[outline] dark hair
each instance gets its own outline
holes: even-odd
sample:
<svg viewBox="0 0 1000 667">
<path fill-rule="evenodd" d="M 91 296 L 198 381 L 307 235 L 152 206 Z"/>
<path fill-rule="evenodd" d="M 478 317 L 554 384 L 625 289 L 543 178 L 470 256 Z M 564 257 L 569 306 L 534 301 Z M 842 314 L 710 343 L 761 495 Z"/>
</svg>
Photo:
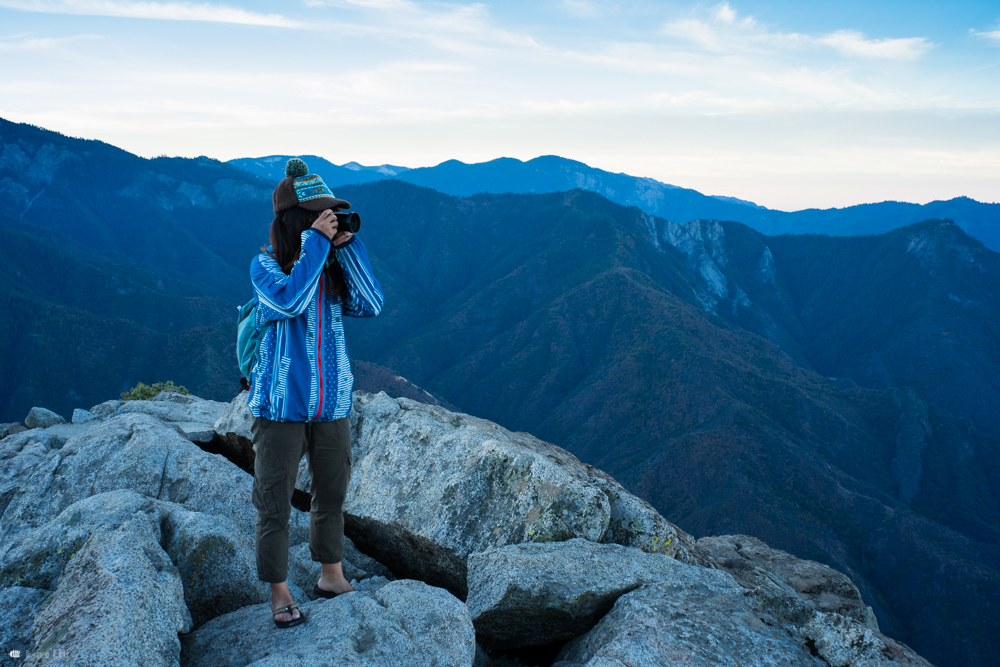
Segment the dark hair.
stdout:
<svg viewBox="0 0 1000 667">
<path fill-rule="evenodd" d="M 261 249 L 274 258 L 286 275 L 290 273 L 301 252 L 301 233 L 310 228 L 321 213 L 312 211 L 296 206 L 281 213 L 273 219 L 270 228 L 270 240 L 273 250 Z M 332 252 L 331 245 L 330 261 L 324 270 L 326 292 L 336 298 L 342 298 L 347 292 L 343 271 Z"/>
</svg>

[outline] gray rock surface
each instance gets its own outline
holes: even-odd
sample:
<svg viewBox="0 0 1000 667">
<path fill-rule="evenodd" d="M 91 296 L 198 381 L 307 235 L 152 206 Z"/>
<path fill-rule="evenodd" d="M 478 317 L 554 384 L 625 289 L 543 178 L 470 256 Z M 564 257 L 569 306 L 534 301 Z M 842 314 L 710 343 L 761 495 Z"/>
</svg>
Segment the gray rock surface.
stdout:
<svg viewBox="0 0 1000 667">
<path fill-rule="evenodd" d="M 892 665 L 896 667 L 908 666 L 931 667 L 931 665 L 908 647 L 882 635 L 878 631 L 839 614 L 827 614 L 820 612 L 815 614 L 805 628 L 804 633 L 812 642 L 821 658 L 831 667 L 875 667 Z"/>
<path fill-rule="evenodd" d="M 176 422 L 175 425 L 183 431 L 192 442 L 199 444 L 208 444 L 215 438 L 216 433 L 212 424 L 192 422 Z"/>
<path fill-rule="evenodd" d="M 114 414 L 117 415 L 143 413 L 156 417 L 166 422 L 192 422 L 202 424 L 215 424 L 226 410 L 229 404 L 220 402 L 206 400 L 191 396 L 187 396 L 170 392 L 163 392 L 152 400 L 142 400 L 124 401 Z"/>
<path fill-rule="evenodd" d="M 230 402 L 219 418 L 214 424 L 215 431 L 228 446 L 230 457 L 245 463 L 245 467 L 252 468 L 254 457 L 251 429 L 253 418 L 247 404 L 249 392 L 243 391 Z"/>
<path fill-rule="evenodd" d="M 78 423 L 68 423 L 56 424 L 45 429 L 46 432 L 63 443 L 73 437 L 83 434 L 99 423 L 95 420 L 93 421 Z M 60 443 L 59 447 L 63 446 Z"/>
<path fill-rule="evenodd" d="M 707 666 L 737 665 L 748 667 L 827 666 L 801 643 L 787 633 L 780 623 L 769 625 L 755 606 L 755 600 L 726 573 L 699 567 L 680 564 L 678 576 L 672 581 L 646 586 L 621 596 L 612 609 L 591 631 L 567 644 L 559 655 L 553 667 L 565 667 L 625 665 L 635 667 L 648 665 Z"/>
<path fill-rule="evenodd" d="M 99 419 L 105 419 L 110 416 L 123 404 L 123 400 L 109 400 L 92 407 L 89 411 Z"/>
<path fill-rule="evenodd" d="M 13 426 L 20 424 L 16 422 L 14 423 L 0 423 L 0 440 L 8 435 L 8 429 Z"/>
<path fill-rule="evenodd" d="M 469 590 L 467 602 L 480 642 L 488 649 L 501 649 L 550 644 L 571 639 L 591 629 L 620 596 L 642 585 L 674 580 L 680 573 L 688 572 L 679 562 L 668 556 L 614 544 L 598 544 L 579 537 L 565 542 L 516 544 L 475 554 L 469 557 Z"/>
<path fill-rule="evenodd" d="M 154 501 L 131 495 L 143 504 L 117 521 L 98 525 L 69 561 L 55 591 L 37 611 L 32 628 L 34 647 L 25 664 L 31 666 L 74 664 L 100 666 L 168 666 L 177 664 L 180 650 L 179 633 L 191 629 L 191 619 L 184 602 L 184 593 L 178 572 L 160 546 L 159 512 Z"/>
<path fill-rule="evenodd" d="M 870 628 L 878 630 L 877 621 L 871 608 L 864 604 L 859 591 L 848 577 L 820 563 L 799 559 L 785 552 L 771 548 L 756 538 L 742 535 L 700 538 L 696 544 L 711 557 L 715 566 L 732 574 L 742 586 L 769 592 L 773 596 L 792 595 L 816 611 L 840 614 L 851 618 Z"/>
<path fill-rule="evenodd" d="M 268 604 L 251 606 L 212 620 L 196 631 L 183 637 L 182 666 L 187 667 L 233 667 L 256 666 L 318 667 L 333 664 L 340 666 L 400 667 L 412 665 L 471 666 L 476 652 L 474 629 L 466 607 L 447 591 L 412 580 L 388 582 L 382 579 L 368 579 L 358 584 L 356 591 L 331 599 L 299 603 L 307 621 L 290 629 L 279 630 L 274 627 Z"/>
<path fill-rule="evenodd" d="M 78 424 L 83 423 L 97 419 L 96 415 L 87 410 L 77 408 L 73 410 L 72 421 L 73 424 Z"/>
<path fill-rule="evenodd" d="M 65 419 L 54 412 L 45 408 L 37 407 L 32 407 L 24 421 L 25 426 L 29 429 L 40 428 L 46 428 L 53 425 L 65 423 Z"/>
<path fill-rule="evenodd" d="M 49 459 L 56 456 L 54 450 L 62 446 L 63 441 L 42 429 L 34 429 L 5 437 L 0 443 L 0 517 L 2 515 L 23 482 L 31 476 L 33 470 L 42 465 Z"/>
<path fill-rule="evenodd" d="M 21 423 L 15 423 L 7 427 L 7 434 L 11 435 L 23 432 L 29 429 Z"/>
<path fill-rule="evenodd" d="M 198 627 L 210 619 L 246 606 L 270 601 L 270 586 L 257 578 L 254 533 L 240 530 L 234 523 L 224 516 L 186 510 L 173 504 L 168 504 L 164 511 L 163 532 L 163 547 L 178 570 L 184 589 L 184 595 L 194 626 Z M 304 600 L 306 594 L 290 581 L 289 586 L 293 597 Z"/>
<path fill-rule="evenodd" d="M 289 586 L 310 619 L 300 627 L 277 631 L 270 620 L 268 586 L 257 580 L 253 545 L 256 512 L 250 501 L 252 477 L 221 456 L 204 452 L 184 432 L 206 428 L 207 421 L 167 419 L 225 408 L 210 430 L 211 447 L 249 423 L 245 393 L 228 406 L 174 393 L 150 401 L 108 402 L 91 410 L 98 419 L 29 430 L 0 440 L 0 608 L 3 644 L 21 642 L 31 665 L 177 665 L 326 665 L 333 654 L 344 665 L 489 664 L 484 651 L 476 646 L 473 618 L 482 640 L 494 648 L 559 641 L 582 631 L 561 652 L 559 667 L 626 665 L 814 665 L 848 667 L 928 665 L 914 651 L 881 635 L 851 581 L 821 564 L 802 561 L 743 535 L 693 540 L 604 474 L 556 447 L 478 419 L 412 401 L 358 393 L 352 418 L 354 472 L 348 499 L 347 532 L 391 570 L 346 541 L 344 570 L 359 591 L 328 600 L 307 601 L 320 569 L 308 554 L 308 512 L 291 512 Z M 446 583 L 469 600 L 466 606 L 446 591 L 414 580 L 387 581 L 393 574 Z M 309 488 L 304 460 L 298 486 Z"/>
<path fill-rule="evenodd" d="M 174 428 L 153 417 L 143 414 L 123 414 L 95 424 L 85 433 L 71 439 L 59 450 L 40 465 L 33 467 L 29 476 L 22 480 L 0 520 L 0 541 L 14 533 L 42 525 L 75 502 L 87 496 L 117 489 L 131 489 L 142 495 L 181 504 L 189 509 L 227 517 L 244 533 L 254 534 L 256 511 L 250 502 L 252 479 L 221 456 L 204 452 Z"/>
<path fill-rule="evenodd" d="M 491 422 L 406 399 L 356 392 L 352 417 L 353 473 L 346 506 L 348 531 L 355 542 L 399 575 L 413 577 L 446 587 L 464 600 L 466 593 L 466 559 L 474 553 L 509 544 L 538 541 L 561 541 L 578 537 L 601 543 L 611 524 L 611 503 L 607 490 L 613 480 L 595 481 L 587 467 L 566 451 L 524 433 L 512 433 Z M 671 528 L 660 541 L 671 556 L 687 548 L 678 529 Z M 639 541 L 650 545 L 654 540 L 646 536 Z M 616 493 L 628 494 L 618 486 Z"/>
<path fill-rule="evenodd" d="M 21 651 L 22 656 L 28 656 L 33 646 L 31 627 L 33 619 L 39 606 L 51 593 L 50 591 L 24 587 L 13 586 L 0 589 L 0 648 L 6 653 L 13 650 Z M 5 660 L 8 655 L 0 655 L 0 664 L 17 664 L 12 659 L 9 663 Z"/>
<path fill-rule="evenodd" d="M 823 593 L 801 595 L 795 588 L 794 578 L 808 576 L 840 583 L 842 575 L 815 571 L 814 563 L 796 560 L 757 541 L 748 545 L 746 536 L 726 536 L 709 545 L 720 562 L 727 558 L 725 549 L 742 543 L 741 550 L 759 553 L 758 562 L 773 563 L 774 574 L 762 569 L 734 568 L 740 580 L 725 571 L 676 562 L 672 579 L 656 584 L 649 584 L 621 596 L 607 615 L 589 632 L 569 642 L 560 653 L 553 667 L 595 667 L 609 665 L 740 665 L 744 667 L 775 667 L 787 665 L 815 665 L 825 667 L 873 667 L 880 665 L 931 667 L 909 648 L 886 637 L 868 623 L 867 614 L 841 596 L 837 601 L 825 600 Z M 823 603 L 842 608 L 855 616 L 816 611 Z"/>
<path fill-rule="evenodd" d="M 700 558 L 696 554 L 694 538 L 669 522 L 656 511 L 649 503 L 627 492 L 607 473 L 588 465 L 588 473 L 594 483 L 607 494 L 610 504 L 610 513 L 609 527 L 602 540 L 603 542 L 635 547 L 647 552 L 670 555 L 684 562 L 695 562 Z"/>
</svg>

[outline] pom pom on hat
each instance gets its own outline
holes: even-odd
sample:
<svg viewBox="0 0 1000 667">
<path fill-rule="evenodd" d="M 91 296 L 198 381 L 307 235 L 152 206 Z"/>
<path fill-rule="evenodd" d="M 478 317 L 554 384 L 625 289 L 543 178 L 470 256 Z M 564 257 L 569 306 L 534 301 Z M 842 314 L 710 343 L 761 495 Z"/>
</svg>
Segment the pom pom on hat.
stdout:
<svg viewBox="0 0 1000 667">
<path fill-rule="evenodd" d="M 285 173 L 287 177 L 297 178 L 308 174 L 308 167 L 304 161 L 298 158 L 292 158 L 287 161 L 285 168 Z"/>
</svg>

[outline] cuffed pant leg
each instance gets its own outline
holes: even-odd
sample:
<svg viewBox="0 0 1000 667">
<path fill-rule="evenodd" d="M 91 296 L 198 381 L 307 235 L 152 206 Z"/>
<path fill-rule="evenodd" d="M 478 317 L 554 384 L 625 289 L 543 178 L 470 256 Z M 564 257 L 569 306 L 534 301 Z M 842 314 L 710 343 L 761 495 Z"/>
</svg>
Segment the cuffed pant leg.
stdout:
<svg viewBox="0 0 1000 667">
<path fill-rule="evenodd" d="M 287 580 L 289 526 L 292 494 L 294 490 L 299 462 L 306 446 L 306 425 L 302 423 L 286 423 L 256 418 L 251 429 L 256 451 L 252 500 L 258 511 L 256 530 L 256 559 L 259 580 L 271 583 L 281 583 Z"/>
<path fill-rule="evenodd" d="M 343 508 L 351 472 L 351 436 L 349 418 L 344 418 L 330 422 L 316 422 L 311 424 L 311 435 L 306 452 L 312 478 L 310 524 L 310 548 L 312 561 L 327 564 L 341 563 L 344 546 L 344 525 Z"/>
</svg>

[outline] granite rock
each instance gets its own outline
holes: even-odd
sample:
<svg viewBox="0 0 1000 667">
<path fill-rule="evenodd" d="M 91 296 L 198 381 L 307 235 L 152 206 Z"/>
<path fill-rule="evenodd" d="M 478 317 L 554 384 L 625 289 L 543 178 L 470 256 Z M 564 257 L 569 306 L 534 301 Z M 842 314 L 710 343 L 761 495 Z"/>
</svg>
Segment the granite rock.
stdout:
<svg viewBox="0 0 1000 667">
<path fill-rule="evenodd" d="M 673 580 L 681 573 L 687 572 L 678 561 L 668 556 L 614 544 L 598 544 L 579 537 L 565 542 L 515 544 L 475 554 L 469 557 L 469 592 L 467 602 L 480 642 L 488 649 L 504 649 L 564 642 L 582 634 L 594 626 L 620 596 L 643 585 Z"/>
<path fill-rule="evenodd" d="M 346 507 L 347 533 L 363 548 L 399 576 L 413 577 L 445 587 L 464 600 L 467 592 L 467 559 L 471 554 L 506 545 L 527 542 L 562 541 L 578 537 L 601 543 L 611 526 L 612 504 L 608 489 L 623 497 L 627 492 L 610 479 L 596 479 L 585 465 L 566 451 L 524 433 L 512 433 L 491 422 L 406 399 L 356 392 L 351 418 L 353 471 Z M 677 556 L 693 544 L 693 539 L 677 539 L 682 532 L 663 521 L 667 529 L 659 543 L 668 555 Z M 650 548 L 656 538 L 642 537 L 638 542 Z M 623 527 L 617 538 L 631 539 L 628 527 Z"/>
<path fill-rule="evenodd" d="M 715 566 L 732 574 L 740 584 L 747 588 L 768 592 L 775 597 L 794 597 L 816 611 L 839 614 L 850 617 L 868 627 L 878 630 L 877 621 L 871 608 L 863 603 L 859 590 L 846 575 L 818 562 L 799 559 L 785 552 L 771 548 L 756 538 L 742 535 L 719 536 L 698 539 L 697 546 L 712 557 Z"/>
<path fill-rule="evenodd" d="M 73 411 L 72 420 L 71 420 L 73 424 L 79 424 L 91 421 L 98 418 L 97 416 L 87 410 L 77 408 Z"/>
<path fill-rule="evenodd" d="M 29 429 L 40 428 L 46 428 L 53 425 L 67 423 L 64 418 L 52 411 L 45 408 L 37 407 L 32 407 L 24 421 L 25 426 Z"/>
<path fill-rule="evenodd" d="M 324 667 L 331 664 L 331 656 L 336 656 L 336 665 L 364 667 L 398 667 L 410 665 L 472 666 L 476 650 L 475 633 L 467 607 L 446 591 L 414 580 L 387 581 L 379 577 L 360 582 L 355 591 L 332 598 L 299 603 L 306 622 L 288 629 L 275 629 L 267 604 L 251 606 L 214 619 L 183 638 L 182 665 L 186 667 L 234 667 L 276 665 L 292 667 Z"/>
</svg>

